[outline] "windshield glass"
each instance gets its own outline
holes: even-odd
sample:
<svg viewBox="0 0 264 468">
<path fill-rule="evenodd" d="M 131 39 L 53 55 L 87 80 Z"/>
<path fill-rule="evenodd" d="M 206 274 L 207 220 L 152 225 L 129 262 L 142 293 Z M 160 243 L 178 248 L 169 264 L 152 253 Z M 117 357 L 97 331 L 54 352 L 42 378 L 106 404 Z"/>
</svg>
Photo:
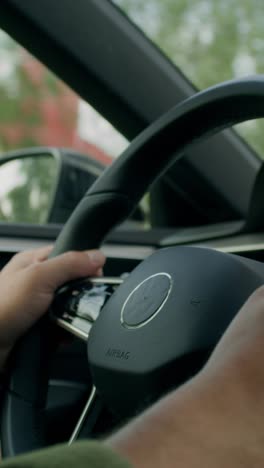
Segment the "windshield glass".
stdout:
<svg viewBox="0 0 264 468">
<path fill-rule="evenodd" d="M 144 32 L 181 70 L 198 88 L 202 89 L 225 80 L 264 73 L 264 43 L 263 20 L 262 3 L 258 0 L 114 0 L 115 4 L 123 9 L 124 11 Z M 264 120 L 247 122 L 235 127 L 238 131 L 257 152 L 260 156 L 264 158 Z"/>
</svg>

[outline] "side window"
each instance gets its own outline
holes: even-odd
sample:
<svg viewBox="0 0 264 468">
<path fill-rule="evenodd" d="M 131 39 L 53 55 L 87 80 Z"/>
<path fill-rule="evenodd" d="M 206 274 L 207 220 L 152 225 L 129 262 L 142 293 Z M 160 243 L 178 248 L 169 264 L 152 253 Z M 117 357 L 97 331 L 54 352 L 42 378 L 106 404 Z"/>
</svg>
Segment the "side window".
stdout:
<svg viewBox="0 0 264 468">
<path fill-rule="evenodd" d="M 6 34 L 0 30 L 0 50 L 1 54 L 0 73 L 0 153 L 22 147 L 37 146 L 62 146 L 72 148 L 81 152 L 87 153 L 107 165 L 128 145 L 127 140 L 90 106 L 79 98 L 73 91 L 57 78 L 30 54 Z"/>
<path fill-rule="evenodd" d="M 87 156 L 90 161 L 94 161 L 94 166 L 106 167 L 124 150 L 128 142 L 117 130 L 88 104 L 83 101 L 68 87 L 24 49 L 6 34 L 0 30 L 0 162 L 0 221 L 44 223 L 48 218 L 40 211 L 44 205 L 46 210 L 50 210 L 50 203 L 54 193 L 53 187 L 46 181 L 54 171 L 54 162 L 40 159 L 32 167 L 32 158 L 27 158 L 15 163 L 5 163 L 5 168 L 2 163 L 8 152 L 16 150 L 23 151 L 27 157 L 25 148 L 48 147 L 67 148 L 71 151 L 77 152 Z M 95 170 L 87 180 L 94 180 L 95 174 L 99 175 Z"/>
</svg>

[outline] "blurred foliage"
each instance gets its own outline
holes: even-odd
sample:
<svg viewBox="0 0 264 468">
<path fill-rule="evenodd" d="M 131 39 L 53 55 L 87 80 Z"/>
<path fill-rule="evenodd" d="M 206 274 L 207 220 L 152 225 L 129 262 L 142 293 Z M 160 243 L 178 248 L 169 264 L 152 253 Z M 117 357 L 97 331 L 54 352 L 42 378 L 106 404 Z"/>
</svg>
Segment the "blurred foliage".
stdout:
<svg viewBox="0 0 264 468">
<path fill-rule="evenodd" d="M 0 166 L 0 180 L 4 181 L 7 176 L 9 176 L 9 182 L 13 180 L 12 184 L 8 183 L 5 190 L 5 185 L 2 181 L 0 204 L 0 221 L 5 221 L 17 223 L 32 223 L 39 224 L 47 221 L 56 185 L 58 167 L 54 158 L 48 155 L 27 157 L 22 159 L 18 159 L 7 162 Z"/>
<path fill-rule="evenodd" d="M 47 105 L 50 96 L 60 96 L 62 86 L 57 78 L 31 56 L 6 34 L 0 31 L 1 64 L 0 73 L 0 153 L 4 154 L 10 150 L 33 147 L 43 145 L 40 131 L 47 126 L 48 118 L 53 119 L 54 127 L 56 127 L 53 115 L 50 112 L 47 118 Z M 0 207 L 0 221 L 43 224 L 47 221 L 53 194 L 57 170 L 56 163 L 52 157 L 47 155 L 41 156 L 37 155 L 6 163 L 0 167 L 0 182 L 1 186 Z M 6 173 L 11 181 L 8 185 L 5 180 Z M 12 177 L 15 183 L 12 187 Z"/>
<path fill-rule="evenodd" d="M 0 154 L 14 149 L 32 146 L 61 145 L 70 146 L 75 135 L 78 100 L 76 95 L 54 75 L 6 34 L 0 30 L 0 50 L 1 54 L 0 73 Z"/>
<path fill-rule="evenodd" d="M 146 34 L 198 88 L 202 89 L 225 80 L 243 76 L 264 73 L 264 5 L 262 0 L 113 0 Z M 236 127 L 239 132 L 254 148 L 260 156 L 264 157 L 264 120 L 259 120 L 242 124 Z"/>
</svg>

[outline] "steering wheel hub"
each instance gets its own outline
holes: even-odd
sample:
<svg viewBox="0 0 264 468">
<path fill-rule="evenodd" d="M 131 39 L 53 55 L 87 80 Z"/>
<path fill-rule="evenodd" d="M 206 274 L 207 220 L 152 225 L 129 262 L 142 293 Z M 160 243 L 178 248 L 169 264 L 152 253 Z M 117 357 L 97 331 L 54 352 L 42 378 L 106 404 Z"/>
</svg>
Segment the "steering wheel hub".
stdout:
<svg viewBox="0 0 264 468">
<path fill-rule="evenodd" d="M 165 273 L 156 273 L 158 274 L 152 275 L 144 280 L 130 293 L 123 306 L 121 312 L 121 322 L 124 327 L 131 329 L 141 327 L 148 323 L 160 312 L 169 296 L 172 286 L 172 280 L 169 274 Z"/>
<path fill-rule="evenodd" d="M 251 293 L 264 281 L 264 267 L 260 268 L 255 262 L 209 249 L 190 247 L 172 247 L 158 251 L 138 266 L 114 293 L 103 308 L 91 331 L 88 342 L 88 357 L 95 386 L 108 407 L 123 417 L 131 416 L 156 399 L 171 388 L 179 385 L 199 370 L 239 309 Z"/>
</svg>

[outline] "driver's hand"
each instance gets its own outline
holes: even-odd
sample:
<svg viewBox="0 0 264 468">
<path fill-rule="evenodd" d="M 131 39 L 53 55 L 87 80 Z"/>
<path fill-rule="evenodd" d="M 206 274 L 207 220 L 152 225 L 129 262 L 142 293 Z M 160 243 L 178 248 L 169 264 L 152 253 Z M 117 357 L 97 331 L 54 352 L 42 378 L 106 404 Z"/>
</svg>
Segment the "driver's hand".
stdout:
<svg viewBox="0 0 264 468">
<path fill-rule="evenodd" d="M 3 269 L 0 274 L 0 370 L 3 365 L 10 351 L 19 337 L 27 331 L 48 309 L 52 301 L 55 292 L 57 288 L 66 282 L 80 277 L 100 275 L 105 261 L 105 257 L 100 251 L 94 250 L 83 252 L 68 252 L 52 259 L 47 259 L 53 247 L 49 246 L 39 249 L 20 253 L 14 256 L 11 260 Z"/>
<path fill-rule="evenodd" d="M 264 286 L 254 292 L 243 306 L 217 345 L 208 362 L 200 373 L 179 389 L 171 393 L 133 421 L 124 429 L 118 432 L 108 440 L 109 444 L 128 459 L 136 468 L 173 468 L 177 466 L 184 468 L 264 468 L 264 301 Z"/>
</svg>

